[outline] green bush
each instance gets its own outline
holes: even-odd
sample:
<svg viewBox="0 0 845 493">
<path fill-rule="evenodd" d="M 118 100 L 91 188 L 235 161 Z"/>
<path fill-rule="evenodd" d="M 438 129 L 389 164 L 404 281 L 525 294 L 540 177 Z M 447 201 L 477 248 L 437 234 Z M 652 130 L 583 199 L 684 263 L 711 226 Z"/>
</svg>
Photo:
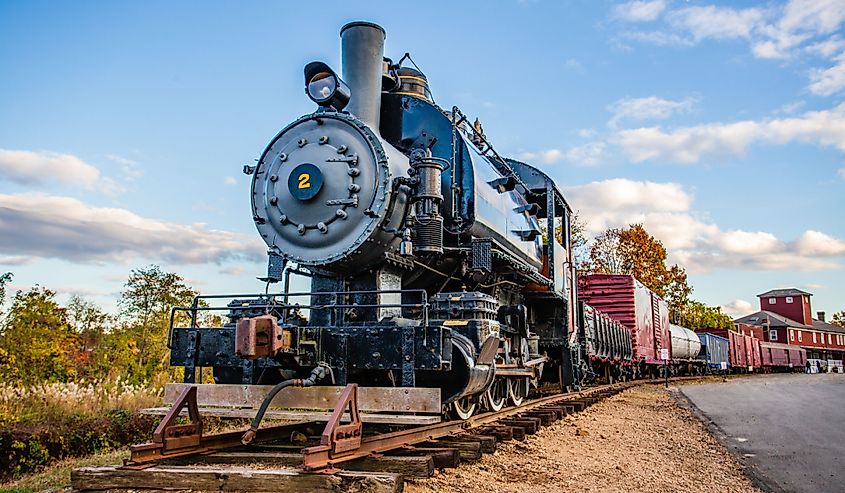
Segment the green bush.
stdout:
<svg viewBox="0 0 845 493">
<path fill-rule="evenodd" d="M 148 441 L 159 420 L 157 417 L 136 414 L 123 410 L 114 410 L 98 418 L 78 417 L 69 419 L 63 423 L 37 426 L 17 424 L 0 431 L 0 481 L 7 481 L 24 474 L 36 471 L 55 460 L 71 457 L 77 457 L 110 450 L 130 444 Z"/>
</svg>

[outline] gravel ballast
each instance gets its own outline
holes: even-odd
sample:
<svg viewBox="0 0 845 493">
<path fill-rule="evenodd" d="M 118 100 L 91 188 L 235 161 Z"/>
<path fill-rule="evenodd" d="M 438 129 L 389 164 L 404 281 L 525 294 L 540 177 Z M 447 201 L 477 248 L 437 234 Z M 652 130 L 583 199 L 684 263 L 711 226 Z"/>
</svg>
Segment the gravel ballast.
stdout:
<svg viewBox="0 0 845 493">
<path fill-rule="evenodd" d="M 742 468 L 689 411 L 678 406 L 673 396 L 660 386 L 640 386 L 625 391 L 541 430 L 524 441 L 510 441 L 499 444 L 496 452 L 474 463 L 464 463 L 457 469 L 445 469 L 433 478 L 406 481 L 405 491 L 412 493 L 486 492 L 493 493 L 545 493 L 561 491 L 643 491 L 760 492 L 743 473 Z"/>
</svg>

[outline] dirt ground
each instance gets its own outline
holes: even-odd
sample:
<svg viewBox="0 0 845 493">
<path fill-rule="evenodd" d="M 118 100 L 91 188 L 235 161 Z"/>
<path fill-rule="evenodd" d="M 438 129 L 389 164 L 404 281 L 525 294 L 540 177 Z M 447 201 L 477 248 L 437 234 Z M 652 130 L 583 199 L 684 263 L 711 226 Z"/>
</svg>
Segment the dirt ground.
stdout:
<svg viewBox="0 0 845 493">
<path fill-rule="evenodd" d="M 595 405 L 580 414 L 568 417 L 521 442 L 499 443 L 495 454 L 487 455 L 475 463 L 462 464 L 458 469 L 443 470 L 433 478 L 406 481 L 405 491 L 411 493 L 483 492 L 488 493 L 542 493 L 579 491 L 742 492 L 760 492 L 744 475 L 742 468 L 691 413 L 677 405 L 674 397 L 660 386 L 643 386 L 628 390 Z"/>
</svg>

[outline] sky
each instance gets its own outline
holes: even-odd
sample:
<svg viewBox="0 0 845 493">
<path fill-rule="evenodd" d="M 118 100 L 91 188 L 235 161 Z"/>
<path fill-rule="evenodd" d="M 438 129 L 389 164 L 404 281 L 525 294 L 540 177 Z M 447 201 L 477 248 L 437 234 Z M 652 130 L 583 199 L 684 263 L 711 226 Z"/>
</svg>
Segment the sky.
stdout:
<svg viewBox="0 0 845 493">
<path fill-rule="evenodd" d="M 757 294 L 777 287 L 796 287 L 813 293 L 813 310 L 845 310 L 845 50 L 845 3 L 841 0 L 746 2 L 673 1 L 449 1 L 420 3 L 331 1 L 27 2 L 0 0 L 0 272 L 13 271 L 12 290 L 41 285 L 56 290 L 61 301 L 74 292 L 112 310 L 130 270 L 152 264 L 178 273 L 203 293 L 261 292 L 266 248 L 253 227 L 249 203 L 249 180 L 240 172 L 288 122 L 315 109 L 303 92 L 302 69 L 307 62 L 320 59 L 339 69 L 339 27 L 352 20 L 372 20 L 387 29 L 386 54 L 396 60 L 409 51 L 428 78 L 437 103 L 479 118 L 499 153 L 532 162 L 553 177 L 593 233 L 639 221 L 668 248 L 669 259 L 687 269 L 695 298 L 739 316 L 758 309 Z"/>
</svg>

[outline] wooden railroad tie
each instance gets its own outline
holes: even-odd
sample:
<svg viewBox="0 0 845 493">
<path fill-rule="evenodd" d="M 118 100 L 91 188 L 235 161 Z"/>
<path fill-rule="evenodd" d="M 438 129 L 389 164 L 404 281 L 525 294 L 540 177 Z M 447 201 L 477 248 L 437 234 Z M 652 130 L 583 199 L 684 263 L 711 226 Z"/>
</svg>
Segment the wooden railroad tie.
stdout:
<svg viewBox="0 0 845 493">
<path fill-rule="evenodd" d="M 435 468 L 457 468 L 460 464 L 461 459 L 459 450 L 455 448 L 418 447 L 414 446 L 397 449 L 387 452 L 388 456 L 395 456 L 399 457 L 412 456 L 424 456 L 431 457 Z"/>
<path fill-rule="evenodd" d="M 71 479 L 76 491 L 127 490 L 182 490 L 205 491 L 244 491 L 292 493 L 306 491 L 366 491 L 370 493 L 400 493 L 403 489 L 402 475 L 394 473 L 342 471 L 332 475 L 303 473 L 293 470 L 263 470 L 245 467 L 197 468 L 165 466 L 155 466 L 141 470 L 125 469 L 110 467 L 91 467 L 74 469 L 71 473 Z"/>
<path fill-rule="evenodd" d="M 481 459 L 482 454 L 482 447 L 480 442 L 476 441 L 445 441 L 437 440 L 424 442 L 418 445 L 427 448 L 452 448 L 458 450 L 461 462 Z"/>
<path fill-rule="evenodd" d="M 521 428 L 525 435 L 531 435 L 538 432 L 540 424 L 540 420 L 535 418 L 525 417 L 523 418 L 512 418 L 501 420 L 499 420 L 499 423 L 509 426 Z"/>
<path fill-rule="evenodd" d="M 217 452 L 210 454 L 181 459 L 170 459 L 169 463 L 175 465 L 194 465 L 198 464 L 209 465 L 244 466 L 252 464 L 260 464 L 264 466 L 296 468 L 302 464 L 302 457 L 301 453 L 285 452 Z M 344 462 L 335 466 L 339 469 L 350 471 L 364 471 L 397 473 L 409 477 L 428 477 L 433 474 L 435 466 L 433 457 L 427 455 L 409 456 L 387 456 L 378 454 Z"/>
<path fill-rule="evenodd" d="M 483 426 L 473 430 L 474 434 L 494 436 L 499 441 L 505 441 L 514 439 L 514 428 L 507 426 Z M 524 439 L 524 432 L 522 436 Z"/>
</svg>

